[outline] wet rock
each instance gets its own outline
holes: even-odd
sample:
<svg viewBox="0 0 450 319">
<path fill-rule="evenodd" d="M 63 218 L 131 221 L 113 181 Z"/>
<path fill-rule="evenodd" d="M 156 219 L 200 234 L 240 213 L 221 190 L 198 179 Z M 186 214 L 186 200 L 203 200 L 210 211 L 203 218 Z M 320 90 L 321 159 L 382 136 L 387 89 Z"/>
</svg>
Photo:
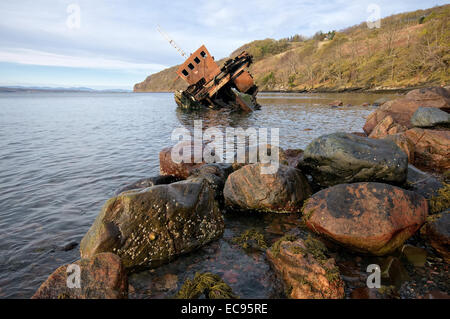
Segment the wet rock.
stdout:
<svg viewBox="0 0 450 319">
<path fill-rule="evenodd" d="M 76 242 L 71 242 L 69 243 L 68 243 L 61 248 L 62 251 L 68 251 L 72 250 L 78 246 L 78 243 Z"/>
<path fill-rule="evenodd" d="M 403 246 L 400 250 L 401 256 L 403 257 L 410 263 L 416 267 L 423 267 L 425 264 L 427 257 L 427 253 L 425 249 L 418 247 L 417 247 L 410 245 L 403 245 Z"/>
<path fill-rule="evenodd" d="M 320 186 L 330 186 L 342 183 L 346 183 L 362 181 L 377 181 L 398 184 L 402 184 L 406 179 L 407 165 L 408 161 L 407 156 L 395 143 L 387 140 L 380 140 L 360 137 L 353 134 L 343 133 L 332 133 L 334 134 L 324 135 L 312 141 L 305 150 L 303 159 L 301 166 L 304 172 L 312 175 L 314 182 Z"/>
<path fill-rule="evenodd" d="M 48 278 L 40 287 L 33 296 L 32 299 L 123 299 L 128 297 L 128 285 L 127 274 L 119 257 L 111 253 L 103 253 L 92 256 L 91 258 L 78 260 L 74 264 L 80 267 L 81 274 L 80 281 L 80 288 L 69 288 L 67 282 L 75 283 L 68 277 L 74 274 L 74 270 L 65 265 L 60 267 L 52 274 Z"/>
<path fill-rule="evenodd" d="M 401 262 L 398 258 L 392 256 L 388 256 L 382 263 L 380 266 L 381 268 L 381 276 L 383 284 L 389 283 L 388 284 L 396 287 L 398 290 L 402 284 L 410 279 L 408 273 Z"/>
<path fill-rule="evenodd" d="M 365 102 L 361 104 L 363 105 L 361 106 L 366 107 L 370 105 L 368 102 Z"/>
<path fill-rule="evenodd" d="M 224 190 L 225 204 L 240 209 L 283 213 L 288 212 L 295 212 L 299 211 L 304 200 L 309 197 L 311 193 L 311 189 L 306 179 L 300 170 L 284 165 L 280 165 L 276 173 L 272 174 L 264 174 L 260 172 L 264 164 L 258 163 L 245 166 L 231 174 L 226 181 Z"/>
<path fill-rule="evenodd" d="M 433 248 L 444 258 L 447 263 L 450 263 L 450 210 L 443 213 L 429 218 L 430 219 L 425 225 L 422 232 Z"/>
<path fill-rule="evenodd" d="M 355 289 L 354 289 L 351 294 L 351 299 L 380 299 L 381 297 L 378 293 L 376 288 L 372 288 L 372 289 L 365 287 L 360 287 Z"/>
<path fill-rule="evenodd" d="M 161 280 L 156 280 L 152 282 L 152 284 L 157 291 L 172 291 L 177 289 L 178 276 L 174 274 L 166 274 L 160 278 L 157 278 Z"/>
<path fill-rule="evenodd" d="M 424 295 L 424 299 L 450 299 L 450 295 L 442 291 L 436 290 L 434 290 Z"/>
<path fill-rule="evenodd" d="M 363 128 L 366 134 L 370 135 L 373 130 L 386 116 L 390 115 L 395 122 L 408 128 L 412 127 L 410 120 L 413 115 L 419 107 L 433 107 L 438 108 L 444 111 L 450 111 L 450 100 L 447 90 L 440 88 L 431 88 L 429 89 L 424 89 L 414 90 L 410 92 L 404 97 L 386 102 L 378 109 L 369 115 Z"/>
<path fill-rule="evenodd" d="M 367 183 L 341 184 L 321 191 L 313 195 L 305 204 L 303 211 L 304 219 L 308 228 L 340 244 L 356 251 L 376 255 L 384 255 L 392 252 L 402 245 L 404 241 L 414 234 L 425 221 L 428 208 L 426 200 L 419 194 L 386 184 L 369 182 Z"/>
<path fill-rule="evenodd" d="M 367 137 L 367 135 L 363 132 L 354 132 L 350 133 L 361 137 Z"/>
<path fill-rule="evenodd" d="M 271 265 L 284 281 L 286 288 L 286 294 L 289 298 L 296 299 L 339 299 L 344 298 L 344 283 L 341 278 L 337 267 L 333 258 L 326 257 L 326 249 L 324 245 L 318 241 L 310 238 L 306 240 L 296 239 L 284 237 L 277 242 L 272 248 L 267 250 L 267 257 Z"/>
<path fill-rule="evenodd" d="M 209 184 L 210 188 L 214 190 L 215 194 L 215 198 L 222 206 L 224 202 L 223 193 L 225 182 L 229 175 L 233 172 L 233 168 L 231 164 L 221 163 L 214 163 L 210 164 L 206 164 L 192 170 L 190 175 L 187 179 L 198 178 L 200 177 L 205 179 Z"/>
<path fill-rule="evenodd" d="M 376 100 L 373 104 L 375 106 L 379 106 L 383 104 L 388 101 L 389 101 L 389 98 L 382 97 L 384 98 L 380 98 Z"/>
<path fill-rule="evenodd" d="M 131 190 L 141 189 L 151 187 L 157 185 L 169 184 L 180 180 L 180 178 L 168 175 L 166 176 L 159 175 L 157 176 L 141 179 L 131 184 L 125 186 L 116 191 L 115 194 L 116 196 L 123 192 Z"/>
<path fill-rule="evenodd" d="M 139 191 L 130 191 L 108 200 L 92 226 L 81 242 L 80 249 L 81 255 L 84 259 L 100 252 L 113 252 L 120 256 L 126 268 L 154 267 L 166 262 L 183 253 L 189 252 L 200 247 L 222 235 L 224 227 L 223 217 L 214 198 L 214 193 L 205 179 L 197 178 L 165 185 L 159 185 Z"/>
<path fill-rule="evenodd" d="M 444 187 L 442 183 L 433 176 L 418 169 L 412 165 L 408 165 L 408 169 L 407 182 L 406 182 L 408 189 L 412 190 L 418 193 L 428 200 L 438 195 L 438 191 Z"/>
<path fill-rule="evenodd" d="M 210 146 L 206 144 L 190 142 L 189 140 L 185 142 L 181 142 L 175 146 L 165 148 L 159 153 L 160 169 L 160 175 L 169 175 L 185 179 L 189 176 L 194 169 L 206 164 L 205 154 L 211 155 L 211 159 L 207 159 L 209 163 L 217 162 L 221 161 L 219 154 L 214 154 L 214 149 Z M 178 163 L 178 160 L 172 159 L 172 151 L 178 154 L 180 161 L 185 154 L 186 160 Z M 200 153 L 199 159 L 194 158 L 196 153 Z"/>
<path fill-rule="evenodd" d="M 450 114 L 447 113 L 437 108 L 427 107 L 419 107 L 413 115 L 411 119 L 411 124 L 415 127 L 427 127 L 444 126 L 448 126 L 450 123 Z"/>
<path fill-rule="evenodd" d="M 411 141 L 415 146 L 414 161 L 414 165 L 420 168 L 439 172 L 443 172 L 450 169 L 450 131 L 446 130 L 436 130 L 413 128 L 403 133 L 403 135 Z"/>
<path fill-rule="evenodd" d="M 377 125 L 372 131 L 369 136 L 371 138 L 383 138 L 389 135 L 391 135 L 403 132 L 407 130 L 407 128 L 406 127 L 395 122 L 391 116 L 387 115 L 382 121 L 377 124 Z"/>
<path fill-rule="evenodd" d="M 343 106 L 343 102 L 339 100 L 336 100 L 330 103 L 328 104 L 331 106 Z"/>
<path fill-rule="evenodd" d="M 282 152 L 283 157 L 282 158 L 282 164 L 284 164 L 291 167 L 297 168 L 302 160 L 304 151 L 301 149 L 287 149 Z"/>
</svg>

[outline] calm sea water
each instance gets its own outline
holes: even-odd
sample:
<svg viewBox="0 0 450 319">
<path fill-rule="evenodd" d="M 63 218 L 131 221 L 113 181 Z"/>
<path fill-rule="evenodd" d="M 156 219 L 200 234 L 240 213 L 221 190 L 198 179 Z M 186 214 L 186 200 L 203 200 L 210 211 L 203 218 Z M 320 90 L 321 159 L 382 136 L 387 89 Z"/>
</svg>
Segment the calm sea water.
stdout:
<svg viewBox="0 0 450 319">
<path fill-rule="evenodd" d="M 333 109 L 327 105 L 338 98 L 346 104 L 359 105 L 393 95 L 365 94 L 282 94 L 268 93 L 260 94 L 259 99 L 263 109 L 248 115 L 230 114 L 225 111 L 209 111 L 191 114 L 184 113 L 177 110 L 172 94 L 26 93 L 2 93 L 0 100 L 0 298 L 29 298 L 50 273 L 61 265 L 75 261 L 79 258 L 78 247 L 66 252 L 61 248 L 72 242 L 79 243 L 105 202 L 119 188 L 137 179 L 159 174 L 158 152 L 164 147 L 173 144 L 170 139 L 172 129 L 182 126 L 192 127 L 194 119 L 204 119 L 204 126 L 233 127 L 278 127 L 280 131 L 280 142 L 282 147 L 303 148 L 315 137 L 335 131 L 361 131 L 366 117 L 375 108 L 356 106 Z M 219 241 L 208 248 L 237 260 L 236 252 L 226 253 L 230 248 Z M 183 267 L 186 262 L 204 255 L 204 251 L 185 259 L 181 258 L 177 263 Z M 244 297 L 259 296 L 252 291 L 243 290 Z M 261 267 L 261 271 L 267 271 L 266 267 Z"/>
</svg>

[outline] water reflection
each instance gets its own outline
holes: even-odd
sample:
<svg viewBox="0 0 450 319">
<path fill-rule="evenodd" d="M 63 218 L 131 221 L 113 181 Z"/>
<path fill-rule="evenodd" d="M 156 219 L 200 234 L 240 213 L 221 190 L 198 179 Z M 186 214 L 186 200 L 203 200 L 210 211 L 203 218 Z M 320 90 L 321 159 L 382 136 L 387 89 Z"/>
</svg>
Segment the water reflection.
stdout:
<svg viewBox="0 0 450 319">
<path fill-rule="evenodd" d="M 207 129 L 211 127 L 215 127 L 221 129 L 228 127 L 239 127 L 246 128 L 252 123 L 248 120 L 255 114 L 253 113 L 247 113 L 235 111 L 227 109 L 209 109 L 194 111 L 188 111 L 178 108 L 177 108 L 176 112 L 177 118 L 181 125 L 191 130 L 193 129 L 194 120 L 202 120 L 203 130 Z"/>
</svg>

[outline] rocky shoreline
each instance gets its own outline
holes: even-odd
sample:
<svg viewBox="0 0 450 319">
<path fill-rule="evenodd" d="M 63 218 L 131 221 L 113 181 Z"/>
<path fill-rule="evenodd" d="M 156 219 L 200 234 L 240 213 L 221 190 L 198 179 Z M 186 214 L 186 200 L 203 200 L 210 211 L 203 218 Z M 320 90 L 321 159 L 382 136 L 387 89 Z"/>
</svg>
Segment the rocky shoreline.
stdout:
<svg viewBox="0 0 450 319">
<path fill-rule="evenodd" d="M 281 165 L 275 174 L 260 174 L 262 164 L 245 163 L 237 165 L 218 163 L 177 164 L 171 161 L 169 147 L 160 152 L 160 176 L 138 181 L 117 192 L 116 196 L 107 201 L 91 228 L 80 243 L 81 288 L 67 289 L 67 266 L 59 267 L 36 292 L 34 298 L 147 298 L 140 288 L 140 274 L 158 271 L 162 265 L 183 264 L 181 256 L 191 256 L 195 252 L 201 253 L 202 258 L 196 262 L 206 265 L 209 258 L 220 258 L 222 248 L 243 251 L 255 261 L 257 279 L 264 286 L 272 285 L 270 298 L 448 298 L 450 293 L 448 270 L 450 237 L 450 175 L 450 93 L 446 88 L 415 89 L 397 99 L 383 103 L 367 119 L 363 133 L 330 133 L 313 140 L 304 150 L 279 149 Z M 210 298 L 223 298 L 240 296 L 232 288 L 237 279 L 230 275 L 230 270 L 224 263 L 221 279 L 213 269 L 198 269 L 204 273 L 191 278 L 182 286 L 178 277 L 166 273 L 160 280 L 151 275 L 152 297 L 206 296 Z M 244 232 L 235 238 L 230 238 L 230 226 L 240 222 L 236 215 L 271 220 L 263 227 L 273 229 L 270 237 L 255 229 Z M 366 284 L 369 264 L 379 265 L 381 273 L 381 288 L 368 288 Z"/>
</svg>

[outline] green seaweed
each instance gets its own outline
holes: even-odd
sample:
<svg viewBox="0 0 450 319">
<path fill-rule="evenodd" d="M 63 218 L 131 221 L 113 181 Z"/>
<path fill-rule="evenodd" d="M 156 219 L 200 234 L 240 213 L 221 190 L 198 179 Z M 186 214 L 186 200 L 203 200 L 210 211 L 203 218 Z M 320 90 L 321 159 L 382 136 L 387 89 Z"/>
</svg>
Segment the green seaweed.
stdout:
<svg viewBox="0 0 450 319">
<path fill-rule="evenodd" d="M 307 239 L 304 242 L 307 252 L 311 254 L 316 259 L 320 262 L 323 262 L 328 260 L 328 259 L 327 255 L 328 251 L 325 245 L 319 240 L 314 238 L 313 236 L 309 235 Z"/>
<path fill-rule="evenodd" d="M 430 214 L 433 214 L 441 212 L 449 208 L 450 206 L 450 184 L 444 183 L 444 187 L 438 190 L 438 194 L 430 199 L 429 200 L 429 210 Z"/>
<path fill-rule="evenodd" d="M 270 249 L 272 253 L 275 257 L 278 256 L 278 255 L 280 251 L 281 243 L 285 241 L 289 241 L 291 242 L 296 240 L 298 238 L 294 235 L 284 235 L 274 243 Z"/>
<path fill-rule="evenodd" d="M 196 273 L 193 280 L 187 279 L 182 286 L 175 296 L 176 299 L 198 299 L 202 294 L 208 299 L 238 299 L 239 297 L 233 293 L 231 287 L 224 282 L 219 276 L 211 273 L 205 272 L 207 273 Z"/>
<path fill-rule="evenodd" d="M 327 268 L 325 267 L 326 272 L 325 276 L 330 283 L 337 282 L 341 279 L 340 272 L 338 268 L 339 267 Z"/>
<path fill-rule="evenodd" d="M 305 254 L 306 252 L 306 250 L 298 246 L 292 246 L 288 249 L 291 253 L 296 254 Z"/>
<path fill-rule="evenodd" d="M 302 216 L 301 220 L 303 225 L 306 226 L 307 221 L 311 218 L 312 214 L 314 214 L 315 210 L 316 209 L 311 209 L 307 211 L 306 212 L 306 207 L 310 199 L 310 198 L 306 200 L 305 200 L 301 209 Z"/>
<path fill-rule="evenodd" d="M 258 230 L 254 229 L 248 229 L 239 236 L 233 238 L 232 241 L 233 243 L 237 244 L 242 247 L 242 248 L 247 249 L 253 246 L 256 246 L 256 248 L 263 250 L 267 249 L 268 247 L 263 235 Z"/>
</svg>

